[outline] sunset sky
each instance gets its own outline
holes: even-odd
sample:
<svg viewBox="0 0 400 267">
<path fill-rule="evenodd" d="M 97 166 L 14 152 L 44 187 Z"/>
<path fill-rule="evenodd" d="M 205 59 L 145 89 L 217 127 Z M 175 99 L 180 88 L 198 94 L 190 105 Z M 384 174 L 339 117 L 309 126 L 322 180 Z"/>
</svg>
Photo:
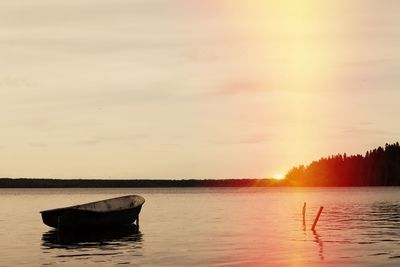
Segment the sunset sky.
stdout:
<svg viewBox="0 0 400 267">
<path fill-rule="evenodd" d="M 119 178 L 211 178 L 270 177 L 283 174 L 293 166 L 336 153 L 360 153 L 386 143 L 400 141 L 400 1 L 326 1 L 136 0 L 89 0 L 71 1 L 51 0 L 21 1 L 1 0 L 0 5 L 0 177 Z"/>
</svg>

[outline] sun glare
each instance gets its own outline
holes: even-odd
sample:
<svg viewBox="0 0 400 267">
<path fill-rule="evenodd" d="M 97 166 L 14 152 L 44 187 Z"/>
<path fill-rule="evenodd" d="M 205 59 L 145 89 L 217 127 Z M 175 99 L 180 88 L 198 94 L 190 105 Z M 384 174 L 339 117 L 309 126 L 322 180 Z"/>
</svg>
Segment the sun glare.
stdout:
<svg viewBox="0 0 400 267">
<path fill-rule="evenodd" d="M 284 179 L 285 176 L 282 174 L 276 174 L 273 178 L 277 180 L 280 180 Z"/>
</svg>

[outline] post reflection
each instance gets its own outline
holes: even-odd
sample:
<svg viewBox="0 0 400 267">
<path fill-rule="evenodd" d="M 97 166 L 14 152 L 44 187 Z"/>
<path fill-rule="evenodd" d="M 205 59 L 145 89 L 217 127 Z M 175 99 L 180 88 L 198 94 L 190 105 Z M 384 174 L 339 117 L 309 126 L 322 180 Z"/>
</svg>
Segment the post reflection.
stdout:
<svg viewBox="0 0 400 267">
<path fill-rule="evenodd" d="M 323 242 L 320 235 L 318 234 L 316 230 L 312 230 L 314 238 L 314 242 L 318 244 L 319 250 L 319 254 L 320 260 L 324 260 L 324 257 Z"/>
<path fill-rule="evenodd" d="M 303 231 L 307 230 L 306 229 L 306 221 L 305 217 L 306 213 L 306 202 L 304 202 L 302 210 L 302 219 Z"/>
</svg>

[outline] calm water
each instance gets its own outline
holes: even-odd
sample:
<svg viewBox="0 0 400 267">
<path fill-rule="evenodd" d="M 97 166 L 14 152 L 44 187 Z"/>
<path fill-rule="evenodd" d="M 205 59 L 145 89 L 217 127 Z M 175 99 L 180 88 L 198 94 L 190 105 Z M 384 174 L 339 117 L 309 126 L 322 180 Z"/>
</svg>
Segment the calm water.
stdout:
<svg viewBox="0 0 400 267">
<path fill-rule="evenodd" d="M 400 188 L 343 188 L 315 189 L 249 188 L 239 189 L 196 188 L 190 189 L 0 189 L 0 266 L 107 266 L 114 265 L 137 266 L 328 266 L 400 266 Z M 142 211 L 140 232 L 130 228 L 108 233 L 59 233 L 42 224 L 39 211 L 52 208 L 108 198 L 127 194 L 139 194 L 147 199 Z M 320 204 L 325 206 L 315 233 L 309 229 Z M 302 225 L 301 209 L 304 201 L 308 201 L 306 229 Z"/>
</svg>

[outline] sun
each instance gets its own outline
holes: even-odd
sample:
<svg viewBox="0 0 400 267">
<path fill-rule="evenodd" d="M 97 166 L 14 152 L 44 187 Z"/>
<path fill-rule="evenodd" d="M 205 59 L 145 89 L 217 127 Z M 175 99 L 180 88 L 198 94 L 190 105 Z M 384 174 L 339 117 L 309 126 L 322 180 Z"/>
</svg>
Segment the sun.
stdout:
<svg viewBox="0 0 400 267">
<path fill-rule="evenodd" d="M 281 174 L 278 174 L 274 175 L 273 179 L 280 180 L 281 180 L 285 178 L 285 175 Z"/>
</svg>

